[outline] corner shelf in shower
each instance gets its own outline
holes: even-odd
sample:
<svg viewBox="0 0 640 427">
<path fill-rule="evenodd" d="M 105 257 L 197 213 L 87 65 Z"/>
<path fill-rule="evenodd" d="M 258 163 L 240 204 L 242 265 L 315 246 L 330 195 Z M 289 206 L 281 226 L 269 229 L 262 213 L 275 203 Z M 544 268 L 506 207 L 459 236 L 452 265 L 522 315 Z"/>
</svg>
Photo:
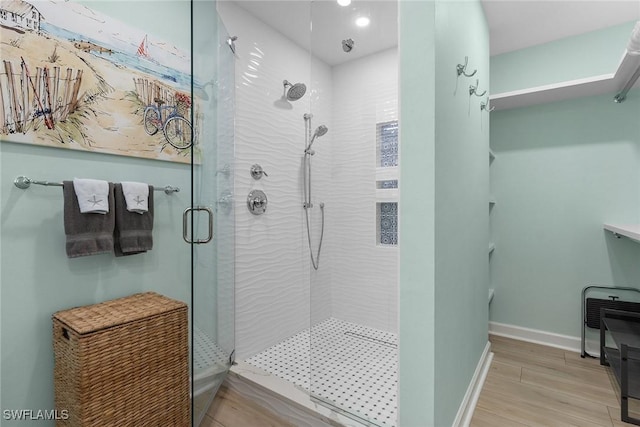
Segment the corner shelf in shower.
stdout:
<svg viewBox="0 0 640 427">
<path fill-rule="evenodd" d="M 604 229 L 609 231 L 618 236 L 623 236 L 628 238 L 640 244 L 640 224 L 621 225 L 619 224 L 610 224 L 604 223 Z"/>
<path fill-rule="evenodd" d="M 495 249 L 495 243 L 489 243 L 488 248 L 488 252 L 490 256 L 494 251 Z"/>
<path fill-rule="evenodd" d="M 640 56 L 633 56 L 625 53 L 619 64 L 617 70 L 613 73 L 579 79 L 519 90 L 490 95 L 490 102 L 496 111 L 542 104 L 596 95 L 613 94 L 620 91 L 640 64 Z M 633 87 L 640 87 L 639 79 Z"/>
</svg>

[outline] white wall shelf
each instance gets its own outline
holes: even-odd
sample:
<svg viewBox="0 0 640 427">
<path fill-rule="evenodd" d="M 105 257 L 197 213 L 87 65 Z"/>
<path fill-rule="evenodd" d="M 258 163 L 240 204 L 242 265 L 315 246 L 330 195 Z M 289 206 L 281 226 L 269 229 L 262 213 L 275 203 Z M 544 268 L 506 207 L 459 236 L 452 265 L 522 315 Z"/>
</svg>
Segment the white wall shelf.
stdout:
<svg viewBox="0 0 640 427">
<path fill-rule="evenodd" d="M 494 243 L 490 243 L 488 247 L 488 251 L 490 255 L 495 249 L 495 245 Z"/>
<path fill-rule="evenodd" d="M 490 148 L 489 150 L 489 161 L 492 162 L 495 158 L 495 154 Z"/>
<path fill-rule="evenodd" d="M 632 56 L 625 53 L 617 69 L 614 73 L 563 82 L 496 94 L 490 95 L 490 102 L 496 111 L 554 102 L 588 96 L 610 94 L 614 95 L 618 93 L 630 79 L 634 72 L 640 64 L 640 56 Z M 640 79 L 639 79 L 633 87 L 640 87 Z"/>
<path fill-rule="evenodd" d="M 623 225 L 617 224 L 608 224 L 604 223 L 604 229 L 609 231 L 613 233 L 617 236 L 623 236 L 631 239 L 639 243 L 640 243 L 640 224 Z"/>
<path fill-rule="evenodd" d="M 490 304 L 492 302 L 494 295 L 494 289 L 489 289 L 488 292 L 488 303 Z"/>
</svg>

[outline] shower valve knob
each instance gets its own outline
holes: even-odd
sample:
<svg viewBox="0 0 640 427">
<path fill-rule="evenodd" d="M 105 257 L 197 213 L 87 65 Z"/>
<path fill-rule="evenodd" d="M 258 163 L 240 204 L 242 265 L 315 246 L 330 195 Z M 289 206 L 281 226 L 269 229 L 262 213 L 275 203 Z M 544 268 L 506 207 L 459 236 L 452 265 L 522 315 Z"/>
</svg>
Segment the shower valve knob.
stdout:
<svg viewBox="0 0 640 427">
<path fill-rule="evenodd" d="M 267 206 L 268 201 L 266 195 L 263 191 L 259 190 L 253 190 L 248 194 L 247 201 L 247 207 L 250 212 L 254 215 L 260 215 L 266 212 Z"/>
<path fill-rule="evenodd" d="M 268 178 L 268 175 L 259 164 L 255 164 L 251 166 L 250 171 L 251 176 L 256 180 L 257 180 L 261 179 L 263 175 Z"/>
</svg>

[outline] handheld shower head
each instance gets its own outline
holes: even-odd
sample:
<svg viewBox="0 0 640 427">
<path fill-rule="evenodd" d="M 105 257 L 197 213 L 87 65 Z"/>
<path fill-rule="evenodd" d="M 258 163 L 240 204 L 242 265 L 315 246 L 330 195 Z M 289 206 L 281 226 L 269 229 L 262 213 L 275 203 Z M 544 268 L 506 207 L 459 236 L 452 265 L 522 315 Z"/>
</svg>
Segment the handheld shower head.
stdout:
<svg viewBox="0 0 640 427">
<path fill-rule="evenodd" d="M 316 138 L 324 136 L 328 131 L 328 129 L 325 125 L 321 125 L 316 128 L 316 129 L 311 139 L 309 144 L 305 150 L 305 153 L 313 154 L 314 153 L 310 150 L 312 145 Z"/>
<path fill-rule="evenodd" d="M 290 101 L 294 101 L 298 100 L 303 97 L 306 92 L 306 85 L 303 83 L 298 83 L 292 84 L 286 80 L 284 80 L 283 83 L 285 90 L 285 95 L 286 99 Z M 289 87 L 289 89 L 286 88 Z"/>
<path fill-rule="evenodd" d="M 313 138 L 318 137 L 324 136 L 328 131 L 328 129 L 325 125 L 321 125 L 315 130 Z"/>
</svg>

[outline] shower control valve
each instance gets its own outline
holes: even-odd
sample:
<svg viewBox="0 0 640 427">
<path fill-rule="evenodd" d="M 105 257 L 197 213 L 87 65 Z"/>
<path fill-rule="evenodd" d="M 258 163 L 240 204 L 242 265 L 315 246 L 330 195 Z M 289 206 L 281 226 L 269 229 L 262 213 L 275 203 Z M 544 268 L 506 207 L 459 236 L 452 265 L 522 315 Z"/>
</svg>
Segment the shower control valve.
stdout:
<svg viewBox="0 0 640 427">
<path fill-rule="evenodd" d="M 247 201 L 247 207 L 250 212 L 254 215 L 260 215 L 266 212 L 267 206 L 268 201 L 266 195 L 263 191 L 259 190 L 253 190 L 248 194 Z"/>
<path fill-rule="evenodd" d="M 255 164 L 251 166 L 250 171 L 251 176 L 256 180 L 260 180 L 264 174 L 265 177 L 268 177 L 268 175 L 259 164 Z"/>
</svg>

